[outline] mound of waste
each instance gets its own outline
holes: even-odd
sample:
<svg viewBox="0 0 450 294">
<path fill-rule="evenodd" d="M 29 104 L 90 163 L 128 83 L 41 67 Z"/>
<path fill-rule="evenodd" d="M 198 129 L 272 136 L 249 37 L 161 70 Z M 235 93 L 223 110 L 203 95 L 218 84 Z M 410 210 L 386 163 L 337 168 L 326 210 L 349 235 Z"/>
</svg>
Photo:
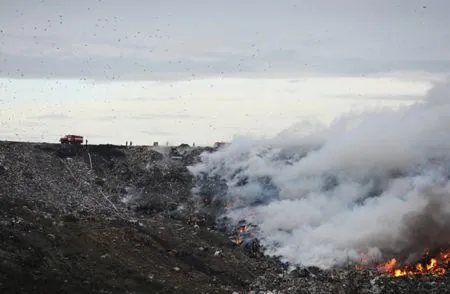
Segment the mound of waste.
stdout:
<svg viewBox="0 0 450 294">
<path fill-rule="evenodd" d="M 0 142 L 0 257 L 0 292 L 6 293 L 272 293 L 447 293 L 449 286 L 447 275 L 407 275 L 396 278 L 387 271 L 382 272 L 371 267 L 349 265 L 344 267 L 325 270 L 314 267 L 291 266 L 265 254 L 259 241 L 253 234 L 259 229 L 246 221 L 232 223 L 222 217 L 229 203 L 218 198 L 193 195 L 194 178 L 186 166 L 198 163 L 202 152 L 211 153 L 215 150 L 180 146 L 175 148 L 138 146 L 132 147 L 106 145 L 88 146 L 69 154 L 61 151 L 59 145 L 9 142 Z M 217 179 L 204 178 L 210 183 L 210 193 L 219 193 L 228 186 Z"/>
</svg>

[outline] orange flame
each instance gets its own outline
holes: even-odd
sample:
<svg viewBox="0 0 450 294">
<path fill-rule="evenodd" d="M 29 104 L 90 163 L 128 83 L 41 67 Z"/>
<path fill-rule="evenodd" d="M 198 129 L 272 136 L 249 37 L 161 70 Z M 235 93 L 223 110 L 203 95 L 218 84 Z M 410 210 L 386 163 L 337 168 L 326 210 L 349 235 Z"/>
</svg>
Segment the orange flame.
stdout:
<svg viewBox="0 0 450 294">
<path fill-rule="evenodd" d="M 238 234 L 234 237 L 233 237 L 231 241 L 237 245 L 240 246 L 244 241 L 244 239 L 242 235 L 248 231 L 250 227 L 249 225 L 243 225 L 238 228 L 237 227 L 236 234 Z"/>
<path fill-rule="evenodd" d="M 249 225 L 242 225 L 244 226 L 240 226 L 238 229 L 238 233 L 241 234 L 245 233 L 249 228 Z"/>
<path fill-rule="evenodd" d="M 442 276 L 446 274 L 446 268 L 450 261 L 450 250 L 444 250 L 435 257 L 431 258 L 426 264 L 418 263 L 413 266 L 403 266 L 399 264 L 397 260 L 393 258 L 386 262 L 377 266 L 377 270 L 384 273 L 394 277 L 410 276 L 423 275 L 429 275 Z"/>
</svg>

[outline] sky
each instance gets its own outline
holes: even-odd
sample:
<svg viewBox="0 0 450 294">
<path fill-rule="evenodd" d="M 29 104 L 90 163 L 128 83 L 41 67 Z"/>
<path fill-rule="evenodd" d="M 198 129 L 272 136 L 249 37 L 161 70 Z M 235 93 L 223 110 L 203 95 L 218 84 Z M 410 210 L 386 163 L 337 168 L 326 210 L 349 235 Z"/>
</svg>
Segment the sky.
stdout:
<svg viewBox="0 0 450 294">
<path fill-rule="evenodd" d="M 330 121 L 344 112 L 377 107 L 397 107 L 417 102 L 436 82 L 447 79 L 450 68 L 450 17 L 450 2 L 443 0 L 418 1 L 414 0 L 343 0 L 335 1 L 315 0 L 182 1 L 178 0 L 154 1 L 135 0 L 128 2 L 113 0 L 93 1 L 41 0 L 0 0 L 0 140 L 42 141 L 55 142 L 67 132 L 85 135 L 90 142 L 122 144 L 131 140 L 135 144 L 150 144 L 154 141 L 209 145 L 216 141 L 229 141 L 234 135 L 271 136 L 302 120 Z"/>
</svg>

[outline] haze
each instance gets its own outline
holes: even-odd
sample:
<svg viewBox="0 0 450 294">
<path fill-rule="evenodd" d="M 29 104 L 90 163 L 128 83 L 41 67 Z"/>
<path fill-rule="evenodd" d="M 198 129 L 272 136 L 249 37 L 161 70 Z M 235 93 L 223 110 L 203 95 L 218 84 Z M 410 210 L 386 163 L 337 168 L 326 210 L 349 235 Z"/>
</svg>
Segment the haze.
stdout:
<svg viewBox="0 0 450 294">
<path fill-rule="evenodd" d="M 327 122 L 349 110 L 379 107 L 396 107 L 413 103 L 422 97 L 435 83 L 446 79 L 450 66 L 449 2 L 444 0 L 424 1 L 402 0 L 359 1 L 355 0 L 327 1 L 192 1 L 56 1 L 0 0 L 0 139 L 55 142 L 67 132 L 85 135 L 91 143 L 124 143 L 131 140 L 136 144 L 150 144 L 154 142 L 211 144 L 215 141 L 230 140 L 235 135 L 271 136 L 300 121 L 309 120 Z"/>
</svg>

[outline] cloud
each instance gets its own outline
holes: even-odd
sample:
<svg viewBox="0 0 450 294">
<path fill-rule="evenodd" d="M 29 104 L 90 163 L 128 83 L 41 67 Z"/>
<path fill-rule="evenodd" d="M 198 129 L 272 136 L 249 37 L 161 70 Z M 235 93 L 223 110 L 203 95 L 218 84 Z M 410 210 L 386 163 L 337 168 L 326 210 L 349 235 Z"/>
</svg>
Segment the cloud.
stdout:
<svg viewBox="0 0 450 294">
<path fill-rule="evenodd" d="M 174 97 L 165 97 L 161 96 L 163 97 L 129 97 L 121 98 L 122 100 L 127 101 L 143 102 L 154 101 L 167 101 L 176 100 L 180 100 L 180 98 Z"/>
<path fill-rule="evenodd" d="M 391 101 L 397 100 L 398 101 L 419 101 L 423 99 L 423 96 L 417 95 L 384 95 L 386 96 L 378 95 L 374 95 L 352 94 L 341 94 L 339 95 L 329 95 L 325 97 L 328 98 L 335 98 L 341 100 L 373 100 L 380 101 L 384 100 Z"/>
<path fill-rule="evenodd" d="M 245 55 L 237 56 L 233 54 L 229 55 L 222 55 L 213 61 L 199 61 L 194 58 L 185 57 L 175 60 L 166 61 L 152 58 L 136 57 L 132 55 L 120 57 L 113 57 L 103 56 L 99 57 L 91 56 L 83 58 L 73 56 L 62 58 L 47 56 L 17 56 L 0 52 L 0 76 L 11 78 L 69 78 L 103 80 L 109 81 L 118 80 L 178 80 L 195 79 L 209 77 L 240 77 L 257 78 L 262 76 L 267 77 L 287 78 L 308 73 L 312 75 L 324 74 L 338 76 L 368 75 L 396 71 L 423 71 L 439 73 L 449 73 L 450 60 L 390 60 L 345 58 L 339 57 L 315 57 L 306 55 L 302 57 L 285 55 L 283 51 L 251 57 Z"/>
<path fill-rule="evenodd" d="M 128 118 L 135 119 L 183 119 L 202 119 L 206 118 L 204 116 L 200 116 L 185 114 L 162 114 L 150 113 L 149 113 L 137 116 L 131 116 Z"/>
<path fill-rule="evenodd" d="M 66 1 L 50 4 L 39 2 L 17 1 L 0 10 L 0 76 L 14 78 L 67 78 L 94 79 L 99 81 L 122 80 L 168 80 L 191 79 L 215 76 L 238 77 L 290 77 L 304 74 L 353 76 L 399 71 L 409 71 L 448 72 L 450 67 L 450 38 L 445 38 L 450 21 L 445 13 L 450 7 L 447 1 L 435 0 L 424 9 L 422 4 L 403 0 L 361 4 L 355 0 L 344 0 L 336 3 L 284 0 L 280 5 L 269 1 L 247 2 L 233 1 L 214 5 L 173 1 L 158 3 L 140 1 L 136 4 L 125 7 L 115 0 L 108 3 L 80 1 L 76 5 Z"/>
<path fill-rule="evenodd" d="M 188 79 L 198 76 L 203 76 L 207 74 L 213 74 L 214 71 L 205 66 L 201 72 L 198 64 L 188 61 L 173 62 L 155 61 L 148 59 L 118 58 L 110 58 L 106 57 L 98 58 L 89 57 L 84 59 L 71 57 L 71 58 L 58 59 L 53 57 L 43 57 L 15 56 L 0 53 L 0 61 L 1 65 L 0 76 L 9 78 L 46 79 L 54 78 L 81 79 L 79 80 L 88 79 L 113 81 L 116 80 L 173 80 Z"/>
<path fill-rule="evenodd" d="M 46 120 L 64 120 L 73 118 L 69 116 L 64 114 L 56 114 L 50 113 L 52 114 L 46 114 L 35 116 L 28 117 L 31 119 Z"/>
<path fill-rule="evenodd" d="M 133 115 L 124 116 L 120 114 L 115 115 L 103 116 L 96 118 L 99 120 L 114 120 L 121 121 L 125 119 L 128 120 L 150 120 L 154 119 L 163 120 L 177 120 L 196 119 L 196 120 L 205 118 L 204 116 L 200 116 L 185 114 L 173 114 L 167 113 L 169 114 L 157 113 L 147 113 L 143 114 Z"/>
</svg>

